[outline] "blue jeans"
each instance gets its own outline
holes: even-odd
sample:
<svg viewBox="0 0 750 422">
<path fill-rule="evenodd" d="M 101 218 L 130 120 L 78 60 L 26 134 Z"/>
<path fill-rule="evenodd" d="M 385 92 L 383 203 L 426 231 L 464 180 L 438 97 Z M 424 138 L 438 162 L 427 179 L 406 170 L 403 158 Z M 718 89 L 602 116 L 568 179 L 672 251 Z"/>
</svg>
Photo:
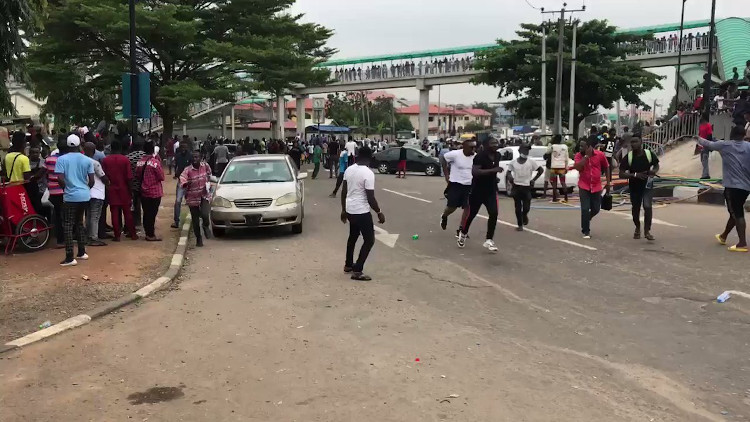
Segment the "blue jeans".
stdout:
<svg viewBox="0 0 750 422">
<path fill-rule="evenodd" d="M 176 185 L 176 197 L 174 205 L 174 221 L 175 225 L 179 226 L 181 212 L 181 208 L 185 195 L 185 189 L 180 185 L 179 180 Z"/>
<path fill-rule="evenodd" d="M 581 225 L 583 235 L 590 235 L 590 221 L 600 212 L 602 198 L 601 191 L 592 193 L 592 192 L 579 188 L 581 212 Z"/>
</svg>

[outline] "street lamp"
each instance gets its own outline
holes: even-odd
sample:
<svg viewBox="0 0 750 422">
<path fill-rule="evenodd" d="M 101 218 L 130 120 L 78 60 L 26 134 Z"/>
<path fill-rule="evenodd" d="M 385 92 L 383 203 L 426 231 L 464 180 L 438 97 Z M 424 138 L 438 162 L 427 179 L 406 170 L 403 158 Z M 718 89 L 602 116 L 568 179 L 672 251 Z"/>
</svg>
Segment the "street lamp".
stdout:
<svg viewBox="0 0 750 422">
<path fill-rule="evenodd" d="M 702 105 L 706 114 L 709 115 L 710 111 L 710 91 L 712 79 L 714 44 L 715 30 L 715 20 L 716 0 L 712 0 L 711 18 L 710 22 L 709 41 L 708 59 L 706 76 L 705 76 L 703 92 L 703 100 Z"/>
<path fill-rule="evenodd" d="M 131 142 L 135 142 L 137 131 L 137 108 L 138 82 L 137 75 L 136 52 L 136 35 L 135 31 L 136 27 L 135 14 L 135 0 L 129 0 L 129 50 L 130 72 L 130 90 L 131 134 Z"/>
</svg>

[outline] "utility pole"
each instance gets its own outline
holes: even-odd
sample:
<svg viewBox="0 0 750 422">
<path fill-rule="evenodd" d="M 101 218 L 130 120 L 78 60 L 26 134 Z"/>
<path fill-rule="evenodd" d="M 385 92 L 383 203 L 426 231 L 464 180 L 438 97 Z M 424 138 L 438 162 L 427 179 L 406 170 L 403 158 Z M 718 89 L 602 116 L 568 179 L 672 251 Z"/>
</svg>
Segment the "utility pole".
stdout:
<svg viewBox="0 0 750 422">
<path fill-rule="evenodd" d="M 680 33 L 678 43 L 678 61 L 676 69 L 675 84 L 675 94 L 674 109 L 676 113 L 677 107 L 679 103 L 679 87 L 682 55 L 683 41 L 684 19 L 685 8 L 685 4 L 686 0 L 682 0 L 682 7 L 680 29 Z"/>
<path fill-rule="evenodd" d="M 542 136 L 546 136 L 546 122 L 547 116 L 546 112 L 547 102 L 547 95 L 546 54 L 546 26 L 544 23 L 542 26 L 542 46 L 541 59 L 542 63 L 541 84 L 541 122 L 540 127 Z"/>
<path fill-rule="evenodd" d="M 716 0 L 712 0 L 711 19 L 710 24 L 709 39 L 708 62 L 707 70 L 704 82 L 703 97 L 702 105 L 704 110 L 702 112 L 708 116 L 710 113 L 711 95 L 710 91 L 712 82 L 713 58 L 714 49 L 715 27 L 715 22 Z"/>
<path fill-rule="evenodd" d="M 130 84 L 131 138 L 131 142 L 135 143 L 137 132 L 138 81 L 136 57 L 136 32 L 135 0 L 129 0 L 129 50 L 130 72 Z"/>
<path fill-rule="evenodd" d="M 559 13 L 560 17 L 558 21 L 558 45 L 557 64 L 556 87 L 554 126 L 553 135 L 562 134 L 562 94 L 563 72 L 563 63 L 564 41 L 565 36 L 564 32 L 565 28 L 565 13 L 567 12 L 572 13 L 585 11 L 585 4 L 581 9 L 569 10 L 566 9 L 567 3 L 563 3 L 563 8 L 556 11 L 546 11 L 542 7 L 541 13 L 546 14 L 550 13 L 555 14 Z"/>
<path fill-rule="evenodd" d="M 574 121 L 575 107 L 576 73 L 577 47 L 576 43 L 577 41 L 577 22 L 573 22 L 573 28 L 571 64 L 570 80 L 569 117 L 568 129 L 569 133 L 573 138 L 575 136 Z"/>
</svg>

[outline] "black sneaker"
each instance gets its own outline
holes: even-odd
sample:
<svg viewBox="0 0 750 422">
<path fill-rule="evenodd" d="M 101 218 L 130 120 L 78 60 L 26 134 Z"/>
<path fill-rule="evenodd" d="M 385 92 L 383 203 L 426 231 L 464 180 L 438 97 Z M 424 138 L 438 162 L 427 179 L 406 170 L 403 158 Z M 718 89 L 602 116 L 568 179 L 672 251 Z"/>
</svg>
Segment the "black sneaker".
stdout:
<svg viewBox="0 0 750 422">
<path fill-rule="evenodd" d="M 198 238 L 200 239 L 196 239 L 196 246 L 199 247 L 203 247 L 204 245 L 202 239 Z"/>
<path fill-rule="evenodd" d="M 524 215 L 523 218 L 523 225 L 525 226 L 529 224 L 529 220 L 528 215 Z"/>
<path fill-rule="evenodd" d="M 172 223 L 170 227 L 173 228 L 179 228 L 179 227 L 178 223 Z"/>
<path fill-rule="evenodd" d="M 442 215 L 441 216 L 441 220 L 440 225 L 442 229 L 442 230 L 446 230 L 447 226 L 447 221 L 448 221 L 446 216 Z"/>
</svg>

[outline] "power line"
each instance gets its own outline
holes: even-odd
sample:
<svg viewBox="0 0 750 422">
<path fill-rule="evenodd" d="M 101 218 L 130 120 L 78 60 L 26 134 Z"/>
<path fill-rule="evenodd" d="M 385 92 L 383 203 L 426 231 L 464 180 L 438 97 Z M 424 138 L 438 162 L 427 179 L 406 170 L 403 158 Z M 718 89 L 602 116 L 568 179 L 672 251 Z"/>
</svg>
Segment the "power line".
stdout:
<svg viewBox="0 0 750 422">
<path fill-rule="evenodd" d="M 540 10 L 540 8 L 535 6 L 532 4 L 531 4 L 529 0 L 525 0 L 526 3 L 531 7 L 536 10 Z"/>
</svg>

